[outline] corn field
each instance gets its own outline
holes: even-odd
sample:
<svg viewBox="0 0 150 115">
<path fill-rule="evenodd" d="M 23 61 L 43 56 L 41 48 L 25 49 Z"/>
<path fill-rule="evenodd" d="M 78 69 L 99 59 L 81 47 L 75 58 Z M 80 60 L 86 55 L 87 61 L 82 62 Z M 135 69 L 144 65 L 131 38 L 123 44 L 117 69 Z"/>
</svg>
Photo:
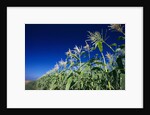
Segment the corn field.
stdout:
<svg viewBox="0 0 150 115">
<path fill-rule="evenodd" d="M 111 35 L 109 39 L 102 33 L 97 31 L 93 32 L 88 31 L 87 34 L 87 40 L 85 40 L 85 44 L 81 44 L 81 46 L 79 46 L 75 45 L 74 48 L 70 49 L 66 49 L 67 52 L 63 54 L 66 55 L 66 59 L 58 61 L 52 70 L 49 71 L 38 79 L 27 84 L 25 88 L 27 89 L 25 90 L 125 90 L 125 43 L 120 45 L 116 43 L 108 44 L 107 41 L 111 39 Z M 120 24 L 110 24 L 109 29 L 108 31 L 121 33 L 122 36 L 118 36 L 117 40 L 121 40 L 125 41 L 125 33 L 123 30 L 123 26 Z M 93 55 L 95 56 L 91 56 L 91 53 L 98 48 L 99 52 Z M 108 52 L 104 49 L 104 45 L 110 49 L 113 53 Z M 86 62 L 82 61 L 83 58 L 86 58 L 88 60 Z M 104 53 L 105 50 L 108 53 Z"/>
</svg>

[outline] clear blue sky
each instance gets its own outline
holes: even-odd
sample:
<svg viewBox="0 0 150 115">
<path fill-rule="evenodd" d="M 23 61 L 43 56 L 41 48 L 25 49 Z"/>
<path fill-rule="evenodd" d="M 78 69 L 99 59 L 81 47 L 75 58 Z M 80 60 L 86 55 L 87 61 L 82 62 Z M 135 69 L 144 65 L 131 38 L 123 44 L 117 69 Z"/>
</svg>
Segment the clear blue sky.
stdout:
<svg viewBox="0 0 150 115">
<path fill-rule="evenodd" d="M 85 40 L 87 39 L 88 31 L 94 32 L 97 31 L 101 32 L 102 28 L 105 34 L 106 29 L 108 30 L 108 25 L 106 24 L 26 24 L 25 27 L 25 79 L 28 80 L 34 80 L 40 77 L 44 74 L 49 70 L 53 68 L 54 66 L 61 58 L 64 59 L 66 58 L 65 52 L 68 51 L 68 48 L 73 49 L 75 45 L 82 46 L 80 45 L 84 46 L 85 44 Z M 107 33 L 109 37 L 107 41 L 108 44 L 111 44 L 115 42 L 115 43 L 120 44 L 125 41 L 119 41 L 117 40 L 118 36 L 122 35 L 121 33 L 108 31 L 108 32 Z M 104 47 L 104 53 L 106 53 L 106 51 L 111 52 L 110 49 L 105 46 Z M 99 53 L 98 49 L 94 52 Z"/>
</svg>

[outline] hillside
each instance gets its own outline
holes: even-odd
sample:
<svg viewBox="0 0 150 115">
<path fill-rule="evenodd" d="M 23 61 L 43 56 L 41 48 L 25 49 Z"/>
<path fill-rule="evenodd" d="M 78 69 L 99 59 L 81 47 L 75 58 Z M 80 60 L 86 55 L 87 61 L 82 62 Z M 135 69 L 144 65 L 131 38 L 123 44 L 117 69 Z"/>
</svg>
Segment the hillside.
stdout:
<svg viewBox="0 0 150 115">
<path fill-rule="evenodd" d="M 25 80 L 25 90 L 35 90 L 35 81 L 27 80 Z"/>
</svg>

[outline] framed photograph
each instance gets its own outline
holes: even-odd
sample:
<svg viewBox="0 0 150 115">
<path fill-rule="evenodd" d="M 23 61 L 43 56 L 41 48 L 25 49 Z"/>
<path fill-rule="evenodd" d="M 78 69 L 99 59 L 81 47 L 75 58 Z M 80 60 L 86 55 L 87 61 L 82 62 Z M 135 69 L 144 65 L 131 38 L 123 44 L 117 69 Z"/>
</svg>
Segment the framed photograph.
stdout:
<svg viewBox="0 0 150 115">
<path fill-rule="evenodd" d="M 84 23 L 82 24 L 78 24 L 71 22 L 74 24 L 57 24 L 25 24 L 25 90 L 125 90 L 125 24 L 89 24 Z M 61 8 L 61 10 L 68 10 L 68 8 Z M 81 11 L 82 8 L 77 8 Z"/>
<path fill-rule="evenodd" d="M 69 108 L 88 109 L 144 109 L 146 106 L 144 102 L 145 84 L 144 80 L 147 79 L 144 75 L 143 66 L 143 57 L 145 34 L 143 31 L 144 23 L 143 19 L 144 7 L 142 3 L 138 4 L 133 4 L 129 7 L 120 4 L 116 5 L 112 4 L 107 6 L 106 3 L 101 4 L 97 2 L 92 4 L 72 3 L 68 4 L 62 3 L 59 4 L 50 2 L 41 2 L 34 4 L 31 2 L 10 2 L 3 3 L 2 12 L 3 10 L 3 31 L 7 34 L 3 34 L 5 45 L 6 61 L 5 59 L 6 69 L 5 77 L 3 75 L 3 86 L 5 86 L 5 92 L 4 109 L 32 109 L 50 109 L 61 108 L 65 109 Z"/>
</svg>

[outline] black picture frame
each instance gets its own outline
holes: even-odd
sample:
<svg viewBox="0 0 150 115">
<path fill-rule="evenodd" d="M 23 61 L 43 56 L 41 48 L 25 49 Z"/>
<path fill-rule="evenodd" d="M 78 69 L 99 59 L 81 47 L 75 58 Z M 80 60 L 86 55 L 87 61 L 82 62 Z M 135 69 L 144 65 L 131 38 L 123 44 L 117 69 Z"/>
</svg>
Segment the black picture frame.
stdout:
<svg viewBox="0 0 150 115">
<path fill-rule="evenodd" d="M 72 109 L 77 109 L 96 110 L 102 110 L 100 111 L 104 113 L 111 112 L 118 112 L 119 110 L 120 114 L 122 111 L 127 112 L 134 112 L 138 113 L 138 112 L 142 113 L 145 112 L 149 112 L 150 106 L 150 101 L 149 97 L 150 97 L 149 93 L 150 89 L 150 86 L 148 82 L 150 81 L 148 71 L 148 54 L 146 51 L 147 49 L 147 52 L 149 48 L 148 42 L 148 40 L 150 37 L 148 30 L 150 24 L 148 20 L 150 20 L 149 16 L 149 12 L 150 10 L 146 4 L 146 2 L 141 0 L 123 0 L 125 1 L 119 0 L 105 0 L 101 1 L 97 0 L 87 1 L 72 1 L 66 0 L 60 1 L 56 0 L 52 1 L 44 0 L 38 1 L 32 0 L 26 1 L 28 0 L 3 0 L 1 1 L 0 2 L 0 28 L 1 32 L 0 36 L 1 40 L 2 52 L 1 58 L 2 60 L 2 66 L 1 64 L 2 69 L 1 72 L 3 73 L 1 77 L 0 78 L 0 85 L 2 86 L 0 86 L 2 93 L 0 94 L 1 96 L 1 109 L 6 112 L 6 111 L 14 109 L 17 110 L 31 110 L 31 109 L 27 108 L 23 108 L 21 109 L 17 108 L 13 108 L 9 109 L 7 107 L 7 7 L 52 7 L 56 6 L 63 7 L 85 7 L 89 6 L 96 7 L 142 7 L 144 8 L 144 15 L 143 20 L 144 18 L 143 25 L 144 23 L 143 38 L 144 38 L 143 43 L 143 75 L 144 79 L 143 84 L 144 84 L 143 91 L 143 105 L 144 105 L 143 109 L 138 109 L 134 108 L 132 109 L 126 108 L 122 109 L 116 108 L 109 109 L 107 108 L 103 109 L 99 108 L 91 109 L 93 108 L 74 108 Z M 47 109 L 45 108 L 32 108 L 33 111 L 34 110 L 52 110 L 52 108 Z M 53 108 L 53 110 L 55 109 L 59 109 L 57 108 Z M 63 109 L 68 109 L 66 108 L 60 108 Z M 146 59 L 147 57 L 147 61 Z"/>
</svg>

